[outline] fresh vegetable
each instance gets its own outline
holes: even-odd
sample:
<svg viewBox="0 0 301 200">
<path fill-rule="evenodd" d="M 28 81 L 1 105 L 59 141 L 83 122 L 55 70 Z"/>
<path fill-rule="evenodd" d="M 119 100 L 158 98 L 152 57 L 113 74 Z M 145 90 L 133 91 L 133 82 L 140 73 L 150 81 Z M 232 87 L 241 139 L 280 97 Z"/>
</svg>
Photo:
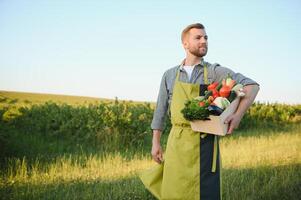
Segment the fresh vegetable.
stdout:
<svg viewBox="0 0 301 200">
<path fill-rule="evenodd" d="M 218 91 L 215 89 L 212 90 L 212 95 L 214 99 L 220 96 Z"/>
<path fill-rule="evenodd" d="M 228 86 L 231 90 L 233 88 L 236 83 L 236 81 L 231 78 L 230 74 L 228 74 L 226 79 L 223 79 L 222 82 L 222 86 Z"/>
<path fill-rule="evenodd" d="M 241 97 L 245 96 L 245 94 L 243 90 L 243 85 L 242 84 L 238 84 L 236 85 L 232 88 L 232 92 L 233 90 L 235 92 L 237 96 Z"/>
<path fill-rule="evenodd" d="M 227 78 L 226 85 L 230 87 L 230 89 L 233 88 L 233 87 L 236 83 L 236 81 L 231 79 Z"/>
<path fill-rule="evenodd" d="M 220 82 L 216 88 L 217 91 L 219 91 L 223 85 L 222 86 L 222 82 Z"/>
<path fill-rule="evenodd" d="M 219 92 L 219 95 L 222 97 L 228 97 L 230 94 L 231 88 L 229 86 L 225 85 L 223 86 L 222 87 Z"/>
<path fill-rule="evenodd" d="M 209 90 L 215 89 L 218 85 L 220 83 L 217 82 L 215 82 L 211 84 L 206 88 Z"/>
<path fill-rule="evenodd" d="M 205 106 L 205 102 L 204 101 L 200 101 L 202 102 L 199 102 L 199 106 L 204 107 Z"/>
<path fill-rule="evenodd" d="M 226 109 L 230 104 L 229 100 L 227 98 L 223 98 L 222 101 L 223 109 Z"/>
<path fill-rule="evenodd" d="M 210 96 L 213 95 L 213 91 L 205 91 L 205 94 L 204 99 L 206 99 Z"/>
<path fill-rule="evenodd" d="M 243 85 L 239 84 L 236 84 L 235 79 L 234 81 L 228 73 L 228 76 L 220 82 L 214 82 L 205 88 L 200 87 L 200 91 L 207 90 L 202 94 L 205 96 L 199 96 L 185 102 L 184 108 L 181 111 L 185 119 L 190 121 L 197 120 L 204 120 L 208 119 L 209 115 L 220 115 L 236 98 L 244 96 Z"/>
<path fill-rule="evenodd" d="M 219 107 L 214 105 L 210 105 L 209 107 L 208 105 L 208 109 L 210 113 L 211 114 L 217 116 L 219 116 L 223 111 L 223 109 L 219 108 Z"/>
<path fill-rule="evenodd" d="M 237 95 L 235 91 L 231 90 L 229 97 L 228 95 L 228 99 L 231 103 L 237 96 Z"/>
<path fill-rule="evenodd" d="M 224 78 L 222 81 L 222 86 L 226 85 L 226 80 Z"/>
<path fill-rule="evenodd" d="M 215 100 L 213 102 L 215 105 L 222 109 L 223 109 L 223 106 L 222 101 L 223 97 L 219 97 L 215 98 Z"/>
<path fill-rule="evenodd" d="M 213 96 L 209 96 L 208 98 L 208 102 L 211 103 L 214 101 L 214 97 Z"/>
<path fill-rule="evenodd" d="M 230 90 L 235 91 L 237 91 L 241 89 L 242 87 L 243 89 L 243 85 L 241 84 L 237 84 Z"/>
<path fill-rule="evenodd" d="M 222 109 L 223 109 L 227 108 L 230 104 L 230 103 L 227 98 L 221 97 L 217 97 L 214 101 L 213 103 L 215 103 L 215 105 Z"/>
<path fill-rule="evenodd" d="M 198 96 L 193 99 L 201 101 L 205 99 L 205 97 L 203 96 Z"/>
<path fill-rule="evenodd" d="M 185 106 L 184 107 L 181 111 L 185 119 L 190 120 L 188 121 L 197 120 L 204 120 L 208 118 L 209 117 L 209 113 L 208 106 L 211 105 L 207 102 L 209 101 L 205 101 L 205 106 L 199 106 L 199 101 L 195 99 L 193 99 L 185 102 Z"/>
</svg>

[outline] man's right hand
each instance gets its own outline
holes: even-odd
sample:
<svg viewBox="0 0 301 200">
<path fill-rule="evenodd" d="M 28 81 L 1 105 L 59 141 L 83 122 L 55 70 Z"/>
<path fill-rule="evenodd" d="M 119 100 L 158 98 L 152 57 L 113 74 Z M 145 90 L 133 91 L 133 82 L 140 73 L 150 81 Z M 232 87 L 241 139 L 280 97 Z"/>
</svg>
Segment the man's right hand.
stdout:
<svg viewBox="0 0 301 200">
<path fill-rule="evenodd" d="M 155 162 L 159 163 L 160 164 L 163 160 L 163 152 L 160 144 L 161 130 L 153 130 L 152 148 L 151 154 Z"/>
<path fill-rule="evenodd" d="M 153 143 L 152 148 L 152 149 L 151 153 L 154 160 L 156 162 L 160 164 L 163 160 L 163 153 L 162 149 L 160 145 L 160 143 Z"/>
</svg>

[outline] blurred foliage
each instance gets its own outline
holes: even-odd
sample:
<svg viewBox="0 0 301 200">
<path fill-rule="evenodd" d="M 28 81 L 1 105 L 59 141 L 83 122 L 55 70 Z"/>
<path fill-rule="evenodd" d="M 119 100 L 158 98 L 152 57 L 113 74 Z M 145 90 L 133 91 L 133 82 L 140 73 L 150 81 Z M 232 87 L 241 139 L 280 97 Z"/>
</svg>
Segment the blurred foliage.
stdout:
<svg viewBox="0 0 301 200">
<path fill-rule="evenodd" d="M 107 102 L 102 102 L 86 105 L 81 105 L 77 106 L 64 103 L 60 104 L 51 101 L 41 104 L 32 104 L 23 106 L 19 106 L 13 104 L 0 107 L 0 115 L 2 128 L 0 128 L 0 142 L 4 147 L 6 131 L 3 128 L 18 130 L 25 134 L 31 134 L 50 137 L 59 140 L 66 140 L 76 144 L 87 144 L 105 151 L 118 151 L 131 148 L 136 149 L 142 148 L 149 143 L 149 139 L 152 132 L 150 125 L 152 120 L 154 109 L 150 103 L 143 103 L 121 102 L 116 97 L 115 101 Z M 239 127 L 240 130 L 258 128 L 280 128 L 295 123 L 300 123 L 301 119 L 301 105 L 293 105 L 261 103 L 255 102 L 243 117 Z M 165 117 L 165 124 L 163 134 L 168 134 L 171 128 L 171 124 L 169 116 Z"/>
</svg>

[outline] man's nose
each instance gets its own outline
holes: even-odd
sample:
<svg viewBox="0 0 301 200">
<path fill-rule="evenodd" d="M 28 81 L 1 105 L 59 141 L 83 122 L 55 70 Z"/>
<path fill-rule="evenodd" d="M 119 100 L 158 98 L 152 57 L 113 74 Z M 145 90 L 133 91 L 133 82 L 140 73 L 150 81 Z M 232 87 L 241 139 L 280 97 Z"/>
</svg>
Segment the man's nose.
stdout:
<svg viewBox="0 0 301 200">
<path fill-rule="evenodd" d="M 203 36 L 200 40 L 201 45 L 202 44 L 206 44 L 207 42 L 207 41 Z"/>
</svg>

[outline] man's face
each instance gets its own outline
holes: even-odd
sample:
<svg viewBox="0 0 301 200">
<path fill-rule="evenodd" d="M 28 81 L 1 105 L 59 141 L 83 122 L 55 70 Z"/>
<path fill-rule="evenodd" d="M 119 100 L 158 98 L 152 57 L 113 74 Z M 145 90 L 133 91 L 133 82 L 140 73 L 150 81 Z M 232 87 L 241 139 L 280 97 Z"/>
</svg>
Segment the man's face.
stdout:
<svg viewBox="0 0 301 200">
<path fill-rule="evenodd" d="M 188 34 L 187 34 L 183 44 L 185 49 L 191 53 L 193 55 L 198 57 L 202 57 L 206 55 L 207 54 L 208 46 L 208 40 L 207 42 L 208 37 L 204 29 L 191 28 Z"/>
</svg>

